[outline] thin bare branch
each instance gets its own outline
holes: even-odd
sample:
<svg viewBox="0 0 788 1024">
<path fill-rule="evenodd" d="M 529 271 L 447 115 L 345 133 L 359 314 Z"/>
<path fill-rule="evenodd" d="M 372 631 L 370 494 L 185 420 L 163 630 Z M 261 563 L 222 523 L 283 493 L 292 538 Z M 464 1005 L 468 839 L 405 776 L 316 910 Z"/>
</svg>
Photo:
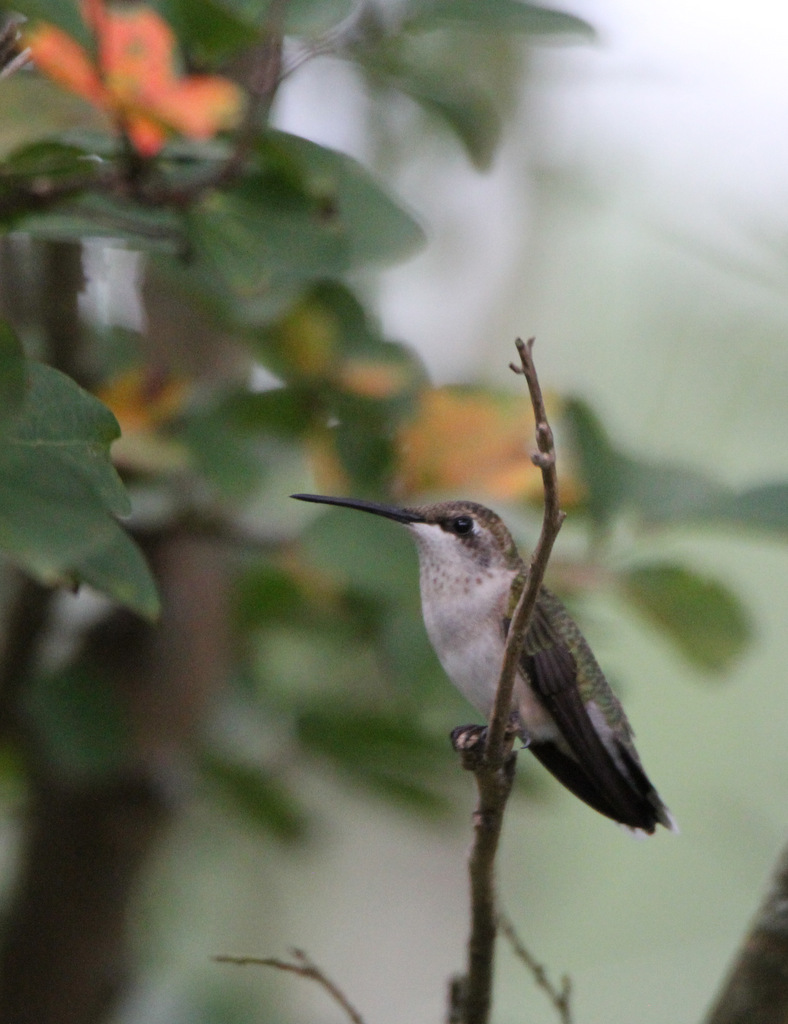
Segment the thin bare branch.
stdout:
<svg viewBox="0 0 788 1024">
<path fill-rule="evenodd" d="M 505 808 L 514 778 L 515 758 L 511 748 L 518 728 L 512 721 L 512 695 L 520 656 L 553 545 L 564 517 L 559 508 L 554 444 L 532 355 L 533 338 L 527 344 L 518 339 L 516 344 L 522 365 L 511 369 L 525 376 L 535 416 L 538 452 L 531 457 L 542 472 L 544 495 L 544 513 L 541 534 L 533 554 L 524 587 L 521 580 L 514 583 L 523 587 L 511 622 L 493 710 L 483 750 L 474 750 L 481 744 L 466 730 L 456 747 L 463 752 L 463 763 L 474 771 L 478 793 L 478 802 L 474 817 L 474 839 L 469 861 L 469 874 L 471 893 L 471 926 L 466 974 L 451 986 L 449 1017 L 467 1024 L 487 1024 L 491 1005 L 494 953 L 497 925 L 495 862 Z"/>
<path fill-rule="evenodd" d="M 550 981 L 545 967 L 534 958 L 521 941 L 511 922 L 502 912 L 498 914 L 498 926 L 501 933 L 506 937 L 515 954 L 525 965 L 531 973 L 537 985 L 544 991 L 557 1012 L 562 1024 L 572 1024 L 573 1020 L 571 1010 L 571 979 L 566 975 L 562 976 L 560 990 Z"/>
<path fill-rule="evenodd" d="M 345 18 L 317 37 L 301 44 L 283 60 L 282 79 L 288 77 L 306 63 L 321 56 L 344 56 L 355 46 L 362 45 L 371 35 L 375 38 L 379 37 L 384 31 L 380 16 L 374 5 L 364 0 L 357 0 Z"/>
<path fill-rule="evenodd" d="M 0 29 L 0 80 L 7 78 L 27 64 L 30 58 L 30 52 L 29 48 L 20 49 L 20 28 L 24 20 L 21 16 L 11 15 L 6 18 Z"/>
<path fill-rule="evenodd" d="M 314 981 L 322 987 L 346 1013 L 352 1024 L 364 1024 L 364 1020 L 339 987 L 300 949 L 292 949 L 291 953 L 295 962 L 283 960 L 276 958 L 245 956 L 218 955 L 213 958 L 215 962 L 244 966 L 252 965 L 270 967 L 286 972 L 289 972 Z"/>
<path fill-rule="evenodd" d="M 469 876 L 471 896 L 471 926 L 468 944 L 467 970 L 464 976 L 456 981 L 451 990 L 452 999 L 459 1000 L 459 1006 L 452 1007 L 450 1019 L 456 1019 L 465 1024 L 486 1024 L 491 1006 L 496 923 L 495 861 L 503 820 L 503 814 L 513 781 L 515 755 L 511 754 L 503 765 L 492 766 L 482 758 L 473 767 L 478 793 L 477 807 L 474 813 L 474 838 L 469 859 Z"/>
<path fill-rule="evenodd" d="M 215 174 L 200 186 L 203 190 L 214 188 L 231 183 L 240 174 L 263 124 L 269 113 L 282 77 L 282 62 L 285 17 L 290 0 L 273 0 L 267 10 L 265 22 L 261 31 L 261 38 L 254 55 L 254 62 L 248 77 L 247 87 L 250 97 L 244 118 L 237 132 L 231 153 Z"/>
<path fill-rule="evenodd" d="M 533 613 L 553 546 L 565 516 L 559 506 L 555 452 L 553 434 L 548 421 L 541 389 L 532 356 L 534 338 L 525 343 L 517 338 L 516 345 L 521 361 L 520 367 L 510 364 L 512 371 L 525 376 L 535 417 L 535 428 L 538 451 L 531 456 L 533 463 L 541 469 L 544 495 L 544 508 L 542 528 L 538 542 L 533 552 L 526 582 L 512 618 L 495 703 L 487 735 L 486 758 L 491 763 L 501 759 L 512 708 L 512 697 L 515 679 L 523 644 Z"/>
<path fill-rule="evenodd" d="M 15 73 L 28 64 L 31 58 L 31 53 L 30 48 L 25 48 L 4 65 L 0 71 L 0 80 L 8 78 Z"/>
</svg>

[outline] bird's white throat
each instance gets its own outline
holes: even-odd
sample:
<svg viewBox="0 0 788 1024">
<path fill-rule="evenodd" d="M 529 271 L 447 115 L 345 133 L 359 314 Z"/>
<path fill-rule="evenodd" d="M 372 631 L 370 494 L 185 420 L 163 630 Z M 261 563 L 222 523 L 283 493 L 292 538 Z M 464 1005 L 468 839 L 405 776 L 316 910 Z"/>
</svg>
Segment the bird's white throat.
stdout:
<svg viewBox="0 0 788 1024">
<path fill-rule="evenodd" d="M 504 649 L 502 624 L 508 601 L 509 590 L 516 571 L 496 565 L 483 566 L 473 551 L 459 538 L 432 524 L 414 524 L 409 527 L 417 542 L 420 566 L 420 584 L 423 614 L 428 635 L 444 669 L 455 685 L 476 708 L 488 717 L 493 702 Z"/>
</svg>

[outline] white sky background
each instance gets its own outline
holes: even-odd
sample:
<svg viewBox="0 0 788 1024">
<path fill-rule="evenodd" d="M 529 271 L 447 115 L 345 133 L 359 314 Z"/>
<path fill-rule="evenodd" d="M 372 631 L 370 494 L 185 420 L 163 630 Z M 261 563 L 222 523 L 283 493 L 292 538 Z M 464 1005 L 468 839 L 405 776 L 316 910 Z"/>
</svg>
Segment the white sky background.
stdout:
<svg viewBox="0 0 788 1024">
<path fill-rule="evenodd" d="M 597 45 L 538 49 L 536 67 L 545 75 L 537 98 L 549 113 L 551 145 L 561 144 L 610 175 L 617 168 L 638 171 L 637 187 L 648 192 L 657 205 L 662 190 L 678 190 L 692 208 L 723 227 L 722 205 L 735 217 L 737 208 L 748 214 L 767 193 L 785 194 L 788 156 L 788 8 L 775 0 L 754 0 L 747 4 L 725 0 L 667 0 L 656 6 L 633 0 L 574 0 L 563 7 L 588 19 L 600 32 Z M 342 67 L 319 61 L 301 72 L 280 107 L 280 121 L 291 130 L 358 154 L 363 144 L 363 99 L 342 87 L 349 78 Z M 506 235 L 508 191 L 513 188 L 505 150 L 491 173 L 480 176 L 459 161 L 441 190 L 431 188 L 423 167 L 415 170 L 427 192 L 419 198 L 419 185 L 406 177 L 405 186 L 426 216 L 434 245 L 441 245 L 442 211 L 452 221 L 452 196 L 483 235 Z M 423 278 L 421 267 L 413 273 Z"/>
<path fill-rule="evenodd" d="M 514 336 L 537 334 L 542 374 L 557 391 L 577 391 L 589 397 L 617 430 L 626 430 L 634 446 L 670 454 L 680 442 L 687 457 L 734 478 L 761 478 L 788 469 L 788 451 L 772 420 L 788 388 L 788 194 L 788 7 L 774 0 L 665 0 L 657 5 L 635 0 L 570 0 L 557 6 L 587 19 L 599 32 L 596 44 L 537 46 L 519 115 L 489 173 L 476 173 L 457 147 L 426 138 L 392 180 L 397 194 L 420 216 L 430 239 L 424 252 L 374 278 L 386 332 L 417 347 L 436 383 L 477 378 L 508 386 L 505 370 Z M 342 63 L 322 59 L 296 74 L 277 109 L 282 127 L 365 158 L 366 104 Z M 739 408 L 741 390 L 752 396 L 752 409 Z M 732 362 L 747 363 L 749 378 L 733 372 Z M 749 457 L 753 432 L 761 439 L 755 458 Z"/>
<path fill-rule="evenodd" d="M 681 195 L 696 212 L 715 216 L 720 226 L 739 211 L 749 211 L 788 194 L 788 8 L 775 0 L 755 0 L 747 5 L 729 0 L 667 0 L 658 6 L 623 0 L 580 1 L 571 8 L 599 28 L 599 45 L 547 53 L 542 60 L 554 111 L 568 145 L 574 145 L 604 163 L 605 152 L 636 164 L 640 185 L 658 202 L 661 189 L 670 190 L 671 204 Z"/>
</svg>

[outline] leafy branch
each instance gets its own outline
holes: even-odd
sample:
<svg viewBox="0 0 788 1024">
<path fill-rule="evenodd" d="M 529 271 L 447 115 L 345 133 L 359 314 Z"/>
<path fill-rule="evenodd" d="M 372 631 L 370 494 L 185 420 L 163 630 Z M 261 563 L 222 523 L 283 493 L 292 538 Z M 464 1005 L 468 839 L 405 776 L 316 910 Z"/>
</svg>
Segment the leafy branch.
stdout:
<svg viewBox="0 0 788 1024">
<path fill-rule="evenodd" d="M 141 157 L 128 138 L 123 120 L 119 124 L 121 134 L 120 159 L 97 166 L 93 161 L 85 161 L 85 171 L 71 174 L 38 174 L 0 182 L 0 218 L 9 219 L 31 212 L 42 212 L 67 199 L 86 193 L 118 199 L 132 199 L 143 206 L 187 209 L 213 189 L 230 186 L 244 173 L 246 161 L 264 124 L 282 78 L 283 23 L 289 0 L 275 0 L 267 10 L 256 47 L 252 50 L 250 68 L 246 76 L 245 89 L 247 100 L 245 112 L 225 157 L 207 172 L 186 184 L 168 181 L 158 173 L 155 161 Z M 16 27 L 13 23 L 0 37 L 0 61 L 17 46 Z M 29 49 L 24 49 L 6 67 L 9 72 L 30 59 Z"/>
</svg>

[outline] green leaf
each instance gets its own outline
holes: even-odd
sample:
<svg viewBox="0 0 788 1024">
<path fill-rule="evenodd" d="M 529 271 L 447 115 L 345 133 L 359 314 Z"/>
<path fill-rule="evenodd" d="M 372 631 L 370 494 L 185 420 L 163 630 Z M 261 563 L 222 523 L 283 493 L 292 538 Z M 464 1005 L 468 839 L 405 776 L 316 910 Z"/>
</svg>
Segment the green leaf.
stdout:
<svg viewBox="0 0 788 1024">
<path fill-rule="evenodd" d="M 435 780 L 447 763 L 448 740 L 437 738 L 403 716 L 359 709 L 350 705 L 309 709 L 299 717 L 297 728 L 299 738 L 306 748 L 323 756 L 352 780 L 395 802 L 432 814 L 447 810 L 446 799 L 435 785 Z"/>
<path fill-rule="evenodd" d="M 243 819 L 271 834 L 281 841 L 290 842 L 302 840 L 307 832 L 307 820 L 305 812 L 291 792 L 274 776 L 262 768 L 230 760 L 214 753 L 203 751 L 199 759 L 199 764 L 204 777 L 219 790 L 227 802 L 242 814 Z"/>
<path fill-rule="evenodd" d="M 408 67 L 403 66 L 397 74 L 385 78 L 386 84 L 397 89 L 412 98 L 426 110 L 443 120 L 459 139 L 473 164 L 479 170 L 489 169 L 501 136 L 501 119 L 492 101 L 480 90 L 457 82 L 456 78 L 447 79 L 443 74 L 431 69 Z"/>
<path fill-rule="evenodd" d="M 245 574 L 238 585 L 236 604 L 236 617 L 244 630 L 267 626 L 276 621 L 290 623 L 306 618 L 305 613 L 307 606 L 302 589 L 296 582 L 291 574 L 273 565 L 263 562 L 256 565 Z"/>
<path fill-rule="evenodd" d="M 52 675 L 35 679 L 25 695 L 25 710 L 34 728 L 38 748 L 56 770 L 76 779 L 102 779 L 119 771 L 126 765 L 131 743 L 131 728 L 125 708 L 112 684 L 83 666 L 75 666 Z"/>
<path fill-rule="evenodd" d="M 46 215 L 34 215 L 35 197 L 31 198 L 34 182 L 38 193 L 44 186 L 57 185 L 59 179 L 67 178 L 80 181 L 87 189 L 100 172 L 100 164 L 82 148 L 53 141 L 40 141 L 19 148 L 7 156 L 0 167 L 0 201 L 7 207 L 1 221 L 7 226 L 17 225 L 27 217 L 31 218 L 30 223 L 46 223 Z M 72 197 L 71 202 L 77 201 Z"/>
<path fill-rule="evenodd" d="M 349 268 L 348 244 L 342 226 L 332 213 L 323 214 L 304 199 L 297 199 L 293 202 L 281 201 L 260 181 L 254 190 L 248 189 L 214 195 L 188 214 L 191 243 L 197 257 L 204 260 L 210 272 L 242 302 L 249 313 L 266 320 L 280 310 L 283 299 L 294 297 L 301 284 L 316 278 L 341 275 Z"/>
<path fill-rule="evenodd" d="M 327 31 L 334 25 L 350 15 L 354 8 L 353 0 L 293 0 L 287 7 L 285 17 L 285 24 L 288 34 L 313 36 Z"/>
<path fill-rule="evenodd" d="M 466 26 L 484 30 L 506 32 L 516 31 L 531 35 L 574 35 L 592 39 L 596 36 L 591 25 L 580 18 L 555 10 L 516 0 L 430 0 L 411 0 L 406 9 L 403 25 L 406 29 L 423 31 L 446 26 Z"/>
<path fill-rule="evenodd" d="M 200 269 L 207 289 L 219 292 L 230 290 L 236 318 L 251 325 L 264 324 L 280 315 L 310 281 L 340 277 L 354 265 L 397 259 L 410 252 L 424 239 L 421 230 L 358 163 L 341 154 L 283 132 L 267 132 L 255 151 L 257 166 L 231 191 L 215 193 L 187 214 L 193 261 Z"/>
<path fill-rule="evenodd" d="M 185 231 L 180 215 L 164 208 L 146 208 L 130 201 L 96 194 L 88 194 L 67 199 L 43 213 L 34 212 L 15 217 L 14 226 L 34 237 L 50 240 L 83 241 L 86 236 L 116 239 L 132 243 L 139 248 L 174 252 L 183 246 Z"/>
<path fill-rule="evenodd" d="M 269 630 L 271 626 L 280 625 L 287 631 L 297 630 L 310 643 L 326 637 L 331 644 L 364 646 L 368 640 L 377 638 L 388 609 L 379 599 L 347 588 L 310 579 L 302 570 L 287 571 L 274 564 L 259 561 L 244 574 L 237 587 L 235 605 L 235 619 L 242 630 Z"/>
<path fill-rule="evenodd" d="M 227 58 L 241 47 L 253 45 L 259 34 L 259 23 L 242 17 L 241 12 L 233 9 L 235 5 L 217 0 L 157 0 L 156 7 L 175 32 L 180 44 L 197 57 L 214 61 Z"/>
<path fill-rule="evenodd" d="M 239 322 L 233 297 L 204 261 L 175 259 L 161 251 L 147 255 L 142 295 L 146 308 L 150 308 L 155 321 L 178 324 L 186 317 L 191 329 L 192 323 L 200 345 L 209 345 L 208 339 L 228 329 L 243 331 L 245 326 Z"/>
<path fill-rule="evenodd" d="M 300 437 L 312 428 L 316 411 L 321 410 L 315 390 L 288 386 L 254 393 L 245 391 L 229 397 L 223 407 L 224 413 L 237 430 L 257 431 L 288 438 Z"/>
<path fill-rule="evenodd" d="M 120 433 L 115 417 L 101 402 L 78 387 L 69 377 L 47 366 L 31 363 L 28 367 L 26 397 L 21 409 L 0 434 L 0 548 L 14 561 L 47 584 L 88 582 L 144 615 L 154 616 L 158 605 L 153 582 L 143 558 L 113 517 L 130 512 L 129 498 L 111 462 L 110 446 Z"/>
<path fill-rule="evenodd" d="M 349 247 L 349 261 L 352 266 L 394 262 L 410 255 L 425 242 L 424 232 L 411 215 L 403 210 L 380 182 L 357 161 L 347 155 L 291 134 L 273 130 L 268 134 L 261 147 L 263 159 L 297 168 L 306 189 L 327 210 L 335 209 L 346 234 Z"/>
<path fill-rule="evenodd" d="M 721 524 L 740 525 L 755 529 L 771 530 L 782 532 L 788 531 L 788 483 L 774 482 L 760 485 L 735 493 L 727 493 L 711 497 L 709 501 L 701 505 L 697 512 L 698 516 Z"/>
<path fill-rule="evenodd" d="M 93 155 L 81 147 L 53 140 L 42 140 L 25 145 L 15 150 L 6 156 L 0 168 L 0 190 L 4 189 L 9 183 L 18 184 L 34 177 L 52 179 L 82 175 L 88 176 L 91 170 L 97 163 Z"/>
<path fill-rule="evenodd" d="M 270 5 L 269 0 L 155 0 L 152 4 L 172 26 L 180 40 L 198 56 L 213 59 L 228 56 L 240 47 L 251 44 L 258 38 L 265 14 Z M 347 15 L 351 7 L 350 0 L 295 0 L 286 7 L 285 23 L 288 34 L 314 33 L 324 31 Z M 86 47 L 92 44 L 90 34 L 79 13 L 79 4 L 73 0 L 20 0 L 14 4 L 14 9 L 34 20 L 42 20 L 58 25 Z"/>
<path fill-rule="evenodd" d="M 418 574 L 416 554 L 412 542 L 404 529 L 389 521 L 368 514 L 360 523 L 356 517 L 364 514 L 350 510 L 331 509 L 319 515 L 301 535 L 301 541 L 308 559 L 318 570 L 329 573 L 335 578 L 346 580 L 351 587 L 362 594 L 376 597 L 386 602 L 418 601 Z"/>
<path fill-rule="evenodd" d="M 64 464 L 57 454 L 46 450 L 28 453 L 4 446 L 0 453 L 0 547 L 14 560 L 47 583 L 52 584 L 66 581 L 75 565 L 93 549 L 111 543 L 115 524 L 93 489 L 83 477 Z"/>
<path fill-rule="evenodd" d="M 89 47 L 92 41 L 88 30 L 80 14 L 80 5 L 72 0 L 18 0 L 14 0 L 13 9 L 26 16 L 32 21 L 45 21 L 54 24 L 72 36 L 85 47 Z"/>
<path fill-rule="evenodd" d="M 385 607 L 377 628 L 377 641 L 389 673 L 396 682 L 400 692 L 410 694 L 416 702 L 422 704 L 430 698 L 447 714 L 445 721 L 450 721 L 447 709 L 456 691 L 450 687 L 425 630 L 420 603 L 399 601 L 394 605 Z"/>
<path fill-rule="evenodd" d="M 337 393 L 333 397 L 333 406 L 339 419 L 333 432 L 337 455 L 356 488 L 366 492 L 385 490 L 394 465 L 395 448 L 386 408 L 381 402 Z"/>
<path fill-rule="evenodd" d="M 724 486 L 703 473 L 683 465 L 631 457 L 614 446 L 599 419 L 587 403 L 574 397 L 566 402 L 564 413 L 581 477 L 587 488 L 587 509 L 593 521 L 600 527 L 606 527 L 615 515 L 626 509 L 634 511 L 642 522 L 650 525 L 685 522 L 713 521 L 714 511 L 729 492 Z"/>
<path fill-rule="evenodd" d="M 581 478 L 587 490 L 586 506 L 591 518 L 598 526 L 605 528 L 623 503 L 626 495 L 626 477 L 629 467 L 628 460 L 613 445 L 601 421 L 587 403 L 578 398 L 567 400 L 563 411 Z"/>
<path fill-rule="evenodd" d="M 142 551 L 121 526 L 113 521 L 106 543 L 95 545 L 76 562 L 73 571 L 78 580 L 87 584 L 148 619 L 153 620 L 159 615 L 160 601 L 157 587 Z"/>
<path fill-rule="evenodd" d="M 253 34 L 253 38 L 259 38 L 261 30 L 265 28 L 265 18 L 272 6 L 270 0 L 196 0 L 156 0 L 155 6 L 159 8 L 178 31 L 178 35 L 194 46 L 199 42 L 197 36 L 200 31 L 212 37 L 205 43 L 213 48 L 221 41 L 225 46 L 234 41 L 240 25 Z M 290 0 L 283 12 L 286 35 L 312 34 L 322 32 L 348 15 L 352 6 L 351 0 Z M 193 5 L 197 10 L 192 13 Z"/>
<path fill-rule="evenodd" d="M 385 376 L 391 373 L 393 385 L 390 390 L 390 401 L 397 406 L 408 403 L 427 380 L 424 368 L 414 353 L 404 346 L 386 341 L 374 319 L 369 315 L 351 290 L 340 282 L 323 280 L 311 285 L 281 319 L 256 331 L 258 357 L 273 373 L 289 383 L 288 394 L 293 396 L 293 416 L 301 403 L 311 407 L 312 415 L 304 416 L 304 426 L 309 427 L 318 417 L 325 422 L 327 402 L 331 396 L 363 396 L 363 389 L 356 386 L 348 372 L 354 360 L 361 360 L 368 369 L 373 364 Z M 385 386 L 381 401 L 387 401 Z"/>
<path fill-rule="evenodd" d="M 225 406 L 221 403 L 216 406 L 192 411 L 183 421 L 179 435 L 188 448 L 193 463 L 211 485 L 222 495 L 230 500 L 242 500 L 249 497 L 261 483 L 265 472 L 265 460 L 262 452 L 258 450 L 247 432 L 237 429 L 235 422 L 228 415 Z"/>
<path fill-rule="evenodd" d="M 716 504 L 727 492 L 727 488 L 704 473 L 685 466 L 644 460 L 626 459 L 624 480 L 627 504 L 636 510 L 642 522 L 651 525 L 660 525 L 692 522 L 711 521 L 708 513 L 702 510 Z"/>
<path fill-rule="evenodd" d="M 724 671 L 743 653 L 752 638 L 752 628 L 748 614 L 737 597 L 719 581 L 703 577 L 680 565 L 665 563 L 656 563 L 633 568 L 621 574 L 620 582 L 625 596 L 645 618 L 655 626 L 693 664 L 710 671 Z"/>
<path fill-rule="evenodd" d="M 1 439 L 6 452 L 17 452 L 32 460 L 45 453 L 62 462 L 64 466 L 85 480 L 102 503 L 116 515 L 128 515 L 131 510 L 129 498 L 110 458 L 110 446 L 120 435 L 120 429 L 112 412 L 96 398 L 83 390 L 68 376 L 44 364 L 30 363 L 28 367 L 27 393 L 24 407 L 20 414 L 7 428 Z"/>
<path fill-rule="evenodd" d="M 21 346 L 13 330 L 4 321 L 0 321 L 0 428 L 19 411 L 24 401 L 26 376 L 24 359 Z"/>
</svg>

